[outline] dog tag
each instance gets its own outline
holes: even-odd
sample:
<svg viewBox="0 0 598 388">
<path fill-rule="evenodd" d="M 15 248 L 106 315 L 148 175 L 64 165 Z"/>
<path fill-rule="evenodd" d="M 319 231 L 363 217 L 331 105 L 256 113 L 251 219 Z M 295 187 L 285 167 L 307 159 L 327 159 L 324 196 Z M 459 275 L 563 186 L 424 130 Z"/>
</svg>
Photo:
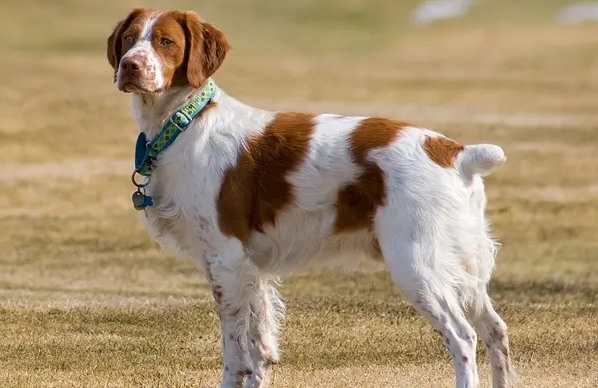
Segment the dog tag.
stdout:
<svg viewBox="0 0 598 388">
<path fill-rule="evenodd" d="M 140 206 L 144 203 L 145 199 L 146 196 L 138 190 L 132 196 L 132 201 L 135 207 L 139 207 Z"/>
</svg>

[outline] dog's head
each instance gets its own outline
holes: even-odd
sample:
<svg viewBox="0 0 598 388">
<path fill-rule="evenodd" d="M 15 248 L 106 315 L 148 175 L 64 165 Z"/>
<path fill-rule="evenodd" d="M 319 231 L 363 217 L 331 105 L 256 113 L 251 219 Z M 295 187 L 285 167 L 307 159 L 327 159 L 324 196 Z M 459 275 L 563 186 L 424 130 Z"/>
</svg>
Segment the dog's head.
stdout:
<svg viewBox="0 0 598 388">
<path fill-rule="evenodd" d="M 209 23 L 202 20 L 193 12 L 172 11 L 162 12 L 145 8 L 136 8 L 124 19 L 119 21 L 107 41 L 107 57 L 114 70 L 115 81 L 121 91 L 143 94 L 158 93 L 169 87 L 190 85 L 195 88 L 201 87 L 206 81 L 221 65 L 229 48 L 228 43 L 223 33 Z"/>
</svg>

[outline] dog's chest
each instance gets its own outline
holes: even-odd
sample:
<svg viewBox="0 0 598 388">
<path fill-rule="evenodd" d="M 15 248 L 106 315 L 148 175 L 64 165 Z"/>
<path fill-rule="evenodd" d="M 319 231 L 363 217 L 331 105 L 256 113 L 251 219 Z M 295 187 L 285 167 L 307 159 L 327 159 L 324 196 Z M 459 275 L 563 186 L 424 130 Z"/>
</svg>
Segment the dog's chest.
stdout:
<svg viewBox="0 0 598 388">
<path fill-rule="evenodd" d="M 220 184 L 220 175 L 208 168 L 192 168 L 188 166 L 171 165 L 156 170 L 148 187 L 148 194 L 154 198 L 154 206 L 147 208 L 143 213 L 144 222 L 151 236 L 165 249 L 177 255 L 201 255 L 203 251 L 210 249 L 210 243 L 219 234 L 218 217 L 216 210 L 216 199 Z"/>
</svg>

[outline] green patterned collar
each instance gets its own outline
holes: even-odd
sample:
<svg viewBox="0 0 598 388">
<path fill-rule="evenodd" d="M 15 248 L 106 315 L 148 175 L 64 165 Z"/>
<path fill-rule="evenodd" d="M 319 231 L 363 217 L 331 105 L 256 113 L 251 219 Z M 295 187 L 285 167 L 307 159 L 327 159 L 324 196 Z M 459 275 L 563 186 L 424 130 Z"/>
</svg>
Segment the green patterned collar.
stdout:
<svg viewBox="0 0 598 388">
<path fill-rule="evenodd" d="M 132 176 L 133 183 L 137 188 L 137 192 L 133 194 L 133 202 L 136 208 L 142 209 L 152 205 L 151 197 L 145 195 L 144 190 L 147 184 L 140 184 L 135 181 L 136 174 L 150 177 L 155 168 L 158 155 L 167 149 L 175 140 L 190 124 L 191 122 L 211 100 L 215 94 L 216 86 L 213 80 L 209 79 L 207 83 L 196 95 L 189 103 L 174 113 L 163 126 L 161 131 L 149 143 L 145 133 L 141 132 L 138 137 L 135 150 L 135 169 Z"/>
</svg>

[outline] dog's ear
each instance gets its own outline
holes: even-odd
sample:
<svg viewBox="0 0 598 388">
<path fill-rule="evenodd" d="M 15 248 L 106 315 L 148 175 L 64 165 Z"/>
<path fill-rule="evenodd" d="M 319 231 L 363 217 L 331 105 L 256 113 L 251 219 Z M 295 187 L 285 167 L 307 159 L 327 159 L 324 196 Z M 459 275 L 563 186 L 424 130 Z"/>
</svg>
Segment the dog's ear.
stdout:
<svg viewBox="0 0 598 388">
<path fill-rule="evenodd" d="M 107 40 L 107 57 L 108 61 L 115 71 L 116 73 L 122 54 L 122 35 L 130 25 L 134 19 L 143 13 L 152 11 L 145 8 L 134 8 L 126 18 L 117 23 Z"/>
<path fill-rule="evenodd" d="M 121 48 L 122 32 L 124 31 L 123 27 L 128 19 L 123 19 L 117 23 L 107 41 L 107 57 L 108 61 L 115 71 L 117 69 L 120 59 L 121 52 L 122 46 Z"/>
<path fill-rule="evenodd" d="M 186 75 L 187 81 L 192 87 L 197 88 L 201 87 L 209 77 L 213 75 L 222 64 L 230 47 L 228 42 L 223 33 L 211 24 L 202 20 L 193 12 L 185 12 L 182 23 L 186 36 L 186 44 L 184 64 L 186 68 Z"/>
</svg>

